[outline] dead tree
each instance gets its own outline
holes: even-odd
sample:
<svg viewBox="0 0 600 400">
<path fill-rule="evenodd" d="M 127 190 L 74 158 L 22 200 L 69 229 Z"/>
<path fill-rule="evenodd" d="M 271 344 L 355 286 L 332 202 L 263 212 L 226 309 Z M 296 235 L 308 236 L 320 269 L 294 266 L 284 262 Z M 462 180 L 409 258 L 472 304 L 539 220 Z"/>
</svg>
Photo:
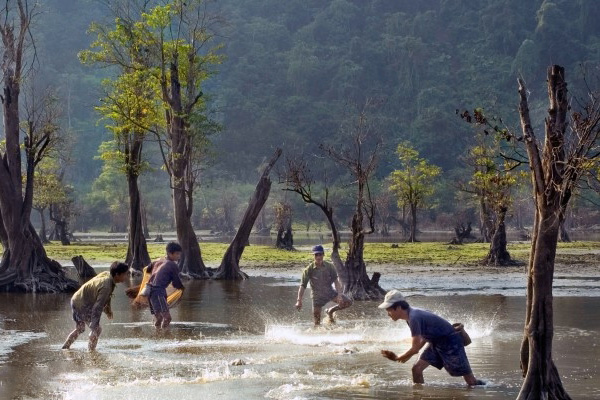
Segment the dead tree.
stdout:
<svg viewBox="0 0 600 400">
<path fill-rule="evenodd" d="M 79 256 L 72 257 L 71 261 L 72 261 L 77 272 L 80 278 L 84 282 L 96 276 L 96 272 L 85 260 L 82 255 L 77 255 Z"/>
<path fill-rule="evenodd" d="M 565 225 L 566 225 L 566 219 L 562 221 L 560 225 L 560 229 L 559 240 L 562 242 L 566 243 L 571 242 L 570 236 L 568 231 Z"/>
<path fill-rule="evenodd" d="M 258 217 L 258 221 L 255 227 L 255 232 L 257 235 L 264 236 L 269 236 L 270 234 L 271 227 L 267 222 L 267 218 L 265 208 L 263 208 L 260 213 Z"/>
<path fill-rule="evenodd" d="M 472 234 L 471 235 L 472 229 L 471 222 L 468 222 L 466 228 L 463 223 L 457 223 L 455 227 L 454 226 L 455 236 L 450 243 L 451 244 L 463 244 L 463 240 L 470 238 L 474 238 Z"/>
<path fill-rule="evenodd" d="M 379 299 L 386 293 L 376 282 L 368 277 L 363 256 L 365 236 L 375 232 L 375 206 L 374 199 L 369 186 L 369 181 L 377 163 L 377 158 L 381 145 L 381 140 L 375 139 L 374 129 L 368 118 L 368 110 L 372 105 L 369 99 L 361 111 L 354 117 L 348 119 L 348 126 L 342 127 L 343 133 L 348 136 L 348 144 L 340 147 L 322 146 L 322 148 L 332 160 L 350 172 L 356 185 L 355 208 L 351 223 L 351 237 L 344 267 L 345 273 L 342 280 L 344 287 L 344 292 L 356 300 Z M 366 147 L 370 143 L 374 143 L 371 149 Z"/>
<path fill-rule="evenodd" d="M 343 281 L 348 278 L 342 261 L 339 255 L 340 243 L 340 239 L 337 227 L 334 218 L 333 206 L 329 194 L 329 187 L 325 185 L 322 198 L 318 198 L 313 192 L 314 179 L 312 177 L 308 162 L 304 158 L 293 159 L 287 158 L 285 170 L 279 176 L 279 182 L 285 185 L 283 190 L 297 193 L 305 203 L 316 205 L 324 214 L 330 227 L 332 238 L 332 247 L 331 258 L 338 274 Z"/>
<path fill-rule="evenodd" d="M 290 204 L 284 201 L 281 202 L 277 202 L 274 207 L 275 211 L 275 223 L 277 227 L 277 235 L 275 247 L 279 249 L 291 250 L 295 250 L 293 243 L 292 220 L 292 208 Z"/>
<path fill-rule="evenodd" d="M 518 400 L 538 399 L 570 399 L 563 385 L 552 356 L 552 344 L 554 331 L 552 288 L 556 250 L 560 226 L 565 218 L 565 212 L 575 186 L 590 164 L 599 158 L 600 118 L 600 103 L 596 95 L 590 94 L 590 100 L 585 102 L 581 110 L 571 112 L 572 122 L 569 127 L 569 103 L 564 68 L 555 65 L 548 68 L 547 79 L 549 103 L 548 114 L 545 120 L 545 139 L 541 150 L 536 138 L 530 118 L 526 86 L 523 80 L 519 78 L 519 112 L 523 135 L 521 139 L 525 144 L 530 165 L 535 206 L 535 216 L 528 272 L 526 316 L 524 334 L 521 349 L 521 368 L 525 377 Z"/>
<path fill-rule="evenodd" d="M 519 77 L 519 112 L 522 135 L 518 135 L 506 128 L 500 130 L 495 123 L 489 122 L 480 109 L 475 111 L 474 117 L 477 123 L 489 127 L 510 141 L 523 143 L 527 154 L 531 178 L 533 197 L 535 206 L 534 223 L 531 235 L 531 247 L 527 273 L 527 294 L 525 324 L 520 356 L 520 364 L 524 378 L 517 400 L 532 400 L 536 399 L 563 400 L 571 399 L 564 387 L 552 356 L 552 346 L 554 331 L 552 286 L 557 245 L 561 224 L 565 221 L 567 207 L 575 189 L 583 176 L 592 174 L 600 158 L 600 98 L 598 93 L 588 93 L 588 100 L 579 101 L 576 111 L 569 102 L 564 68 L 554 64 L 547 70 L 547 84 L 549 103 L 548 113 L 545 119 L 545 135 L 543 144 L 538 142 L 530 118 L 527 91 L 524 81 Z"/>
<path fill-rule="evenodd" d="M 54 292 L 75 290 L 79 284 L 68 278 L 59 263 L 48 258 L 42 243 L 30 221 L 33 201 L 34 177 L 35 167 L 44 157 L 56 138 L 57 125 L 44 117 L 49 111 L 44 101 L 36 104 L 34 98 L 31 110 L 24 122 L 21 118 L 19 97 L 24 79 L 25 52 L 33 35 L 29 28 L 38 11 L 25 0 L 6 1 L 0 10 L 4 17 L 0 23 L 0 34 L 3 46 L 1 50 L 3 62 L 0 68 L 2 87 L 1 101 L 3 114 L 5 145 L 0 152 L 0 239 L 3 249 L 2 258 L 0 262 L 0 287 L 10 290 L 19 290 L 35 292 Z M 26 157 L 23 165 L 22 153 Z"/>
<path fill-rule="evenodd" d="M 39 212 L 40 218 L 40 224 L 41 224 L 39 232 L 39 237 L 43 244 L 48 244 L 51 242 L 48 238 L 46 226 L 45 207 L 34 207 L 35 210 Z"/>
<path fill-rule="evenodd" d="M 271 186 L 271 181 L 269 177 L 270 172 L 274 165 L 281 155 L 281 149 L 277 149 L 275 153 L 265 168 L 257 184 L 254 194 L 250 201 L 243 218 L 234 238 L 223 257 L 221 264 L 213 277 L 215 279 L 224 279 L 228 280 L 247 279 L 249 276 L 240 270 L 239 261 L 246 245 L 255 222 L 269 195 Z"/>
<path fill-rule="evenodd" d="M 498 209 L 497 215 L 498 221 L 493 234 L 488 254 L 484 261 L 488 265 L 503 266 L 515 264 L 507 250 L 507 243 L 505 221 L 507 211 L 507 207 L 503 206 Z"/>
<path fill-rule="evenodd" d="M 54 240 L 60 240 L 62 245 L 70 245 L 70 236 L 68 230 L 68 209 L 69 205 L 51 204 L 49 208 L 49 217 L 52 222 L 54 222 L 54 229 L 50 239 Z"/>
<path fill-rule="evenodd" d="M 387 182 L 382 188 L 379 194 L 375 198 L 375 204 L 376 214 L 379 220 L 380 227 L 379 232 L 382 236 L 386 237 L 390 235 L 390 223 L 393 219 L 393 208 L 394 200 L 391 192 L 389 188 L 389 182 Z"/>
</svg>

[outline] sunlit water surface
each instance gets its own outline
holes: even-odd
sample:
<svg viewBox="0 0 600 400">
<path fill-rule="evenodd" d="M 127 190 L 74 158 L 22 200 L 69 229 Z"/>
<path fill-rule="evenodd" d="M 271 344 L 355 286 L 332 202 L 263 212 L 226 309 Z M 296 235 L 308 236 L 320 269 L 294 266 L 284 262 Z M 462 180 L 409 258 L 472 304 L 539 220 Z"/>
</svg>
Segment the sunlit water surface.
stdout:
<svg viewBox="0 0 600 400">
<path fill-rule="evenodd" d="M 87 330 L 68 352 L 59 348 L 72 326 L 68 295 L 0 294 L 0 399 L 261 399 L 515 399 L 521 383 L 518 355 L 524 316 L 524 296 L 482 295 L 473 287 L 470 294 L 444 296 L 441 288 L 432 295 L 413 295 L 408 299 L 413 305 L 431 310 L 454 322 L 463 322 L 474 341 L 467 349 L 474 373 L 489 383 L 485 387 L 467 388 L 463 381 L 431 368 L 425 371 L 426 385 L 417 387 L 412 384 L 410 368 L 416 357 L 407 364 L 388 362 L 378 352 L 384 348 L 400 352 L 410 346 L 410 333 L 404 321 L 393 322 L 372 302 L 359 302 L 349 309 L 339 313 L 337 324 L 314 329 L 311 325 L 310 306 L 298 313 L 294 308 L 298 280 L 256 276 L 244 282 L 190 281 L 183 300 L 173 311 L 174 323 L 167 332 L 155 332 L 148 310 L 132 310 L 120 284 L 113 298 L 114 321 L 102 320 L 103 331 L 96 353 L 87 352 Z M 574 399 L 600 399 L 600 320 L 597 316 L 600 303 L 599 293 L 592 288 L 581 297 L 556 297 L 554 356 L 566 388 Z M 402 279 L 401 275 L 381 282 L 384 287 L 398 286 Z M 457 282 L 437 282 L 442 286 Z M 304 304 L 311 304 L 307 293 Z"/>
</svg>

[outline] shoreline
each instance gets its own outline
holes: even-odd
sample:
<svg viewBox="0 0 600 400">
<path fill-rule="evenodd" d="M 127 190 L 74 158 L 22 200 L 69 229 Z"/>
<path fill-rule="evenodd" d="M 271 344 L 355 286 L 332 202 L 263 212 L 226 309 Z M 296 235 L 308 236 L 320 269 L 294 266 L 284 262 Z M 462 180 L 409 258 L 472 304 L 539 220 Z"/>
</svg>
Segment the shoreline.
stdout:
<svg viewBox="0 0 600 400">
<path fill-rule="evenodd" d="M 367 261 L 367 273 L 370 278 L 374 272 L 379 272 L 381 276 L 379 284 L 385 290 L 396 288 L 408 295 L 421 295 L 432 296 L 482 294 L 487 295 L 526 296 L 526 279 L 527 260 L 526 253 L 521 252 L 515 255 L 519 264 L 508 266 L 487 266 L 475 261 L 453 262 L 429 262 L 421 260 L 401 260 L 404 262 L 385 262 Z M 553 292 L 554 296 L 573 296 L 600 297 L 600 249 L 588 248 L 564 248 L 556 255 Z M 297 286 L 302 272 L 310 260 L 309 254 L 299 251 L 294 255 L 295 259 L 265 261 L 254 259 L 240 261 L 240 268 L 251 277 L 278 278 L 280 285 Z M 111 262 L 90 260 L 88 264 L 97 269 L 107 269 Z M 218 268 L 220 261 L 205 261 L 205 265 L 210 268 Z M 68 268 L 70 273 L 75 271 L 70 261 L 63 261 L 62 265 Z"/>
</svg>

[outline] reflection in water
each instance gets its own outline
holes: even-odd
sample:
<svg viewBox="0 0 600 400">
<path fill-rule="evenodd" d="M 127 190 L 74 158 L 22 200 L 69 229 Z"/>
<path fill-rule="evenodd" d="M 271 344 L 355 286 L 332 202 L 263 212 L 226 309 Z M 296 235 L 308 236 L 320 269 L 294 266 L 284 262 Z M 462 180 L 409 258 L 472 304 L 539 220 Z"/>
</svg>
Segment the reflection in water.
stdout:
<svg viewBox="0 0 600 400">
<path fill-rule="evenodd" d="M 518 358 L 524 312 L 524 298 L 493 295 L 441 296 L 411 296 L 411 304 L 434 311 L 452 322 L 463 322 L 474 343 L 466 349 L 475 374 L 490 383 L 483 388 L 467 389 L 461 380 L 429 367 L 425 372 L 426 385 L 417 388 L 412 385 L 410 367 L 416 358 L 405 364 L 388 362 L 378 354 L 383 347 L 401 352 L 410 345 L 409 329 L 402 321 L 394 323 L 372 302 L 358 302 L 339 317 L 338 324 L 314 328 L 310 322 L 310 308 L 297 312 L 294 307 L 296 287 L 283 280 L 255 277 L 243 282 L 204 281 L 187 283 L 188 288 L 180 305 L 173 310 L 174 323 L 168 331 L 157 332 L 152 325 L 148 310 L 132 310 L 120 286 L 116 289 L 113 301 L 114 321 L 102 320 L 104 329 L 96 352 L 88 353 L 85 334 L 67 352 L 60 349 L 62 341 L 72 326 L 68 295 L 0 294 L 0 398 L 57 399 L 142 399 L 175 398 L 179 400 L 204 398 L 235 399 L 511 399 L 515 398 L 521 383 Z M 555 358 L 567 389 L 574 399 L 600 398 L 600 368 L 595 361 L 600 355 L 600 321 L 594 318 L 600 302 L 598 297 L 564 297 L 555 299 Z"/>
</svg>

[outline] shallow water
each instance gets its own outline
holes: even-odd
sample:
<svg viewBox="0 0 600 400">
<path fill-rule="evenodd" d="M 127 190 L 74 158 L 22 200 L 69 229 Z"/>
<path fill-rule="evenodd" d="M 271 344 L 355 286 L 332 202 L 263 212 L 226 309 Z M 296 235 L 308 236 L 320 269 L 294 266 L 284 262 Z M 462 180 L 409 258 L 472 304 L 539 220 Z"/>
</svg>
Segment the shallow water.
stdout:
<svg viewBox="0 0 600 400">
<path fill-rule="evenodd" d="M 433 310 L 453 322 L 462 321 L 474 341 L 466 350 L 476 377 L 489 381 L 485 387 L 468 389 L 460 378 L 453 378 L 432 368 L 425 370 L 426 385 L 414 388 L 410 378 L 410 367 L 416 358 L 404 364 L 390 362 L 380 357 L 379 350 L 384 348 L 400 352 L 410 346 L 409 330 L 403 321 L 393 322 L 372 302 L 360 302 L 338 314 L 338 324 L 312 329 L 310 308 L 297 312 L 293 307 L 297 289 L 289 280 L 270 277 L 253 277 L 247 281 L 237 283 L 213 281 L 188 282 L 182 302 L 173 310 L 174 324 L 167 332 L 156 332 L 150 322 L 150 312 L 131 310 L 122 285 L 117 286 L 113 300 L 114 321 L 102 320 L 103 331 L 96 353 L 87 352 L 87 330 L 69 351 L 60 350 L 61 344 L 72 327 L 68 295 L 0 294 L 0 399 L 179 399 L 425 399 L 515 399 L 521 383 L 518 355 L 524 316 L 524 298 L 520 296 L 486 295 L 410 296 L 411 305 Z M 600 297 L 555 297 L 555 325 L 554 356 L 566 388 L 574 399 L 600 399 L 600 321 L 597 317 Z M 311 304 L 307 293 L 304 304 Z"/>
</svg>

